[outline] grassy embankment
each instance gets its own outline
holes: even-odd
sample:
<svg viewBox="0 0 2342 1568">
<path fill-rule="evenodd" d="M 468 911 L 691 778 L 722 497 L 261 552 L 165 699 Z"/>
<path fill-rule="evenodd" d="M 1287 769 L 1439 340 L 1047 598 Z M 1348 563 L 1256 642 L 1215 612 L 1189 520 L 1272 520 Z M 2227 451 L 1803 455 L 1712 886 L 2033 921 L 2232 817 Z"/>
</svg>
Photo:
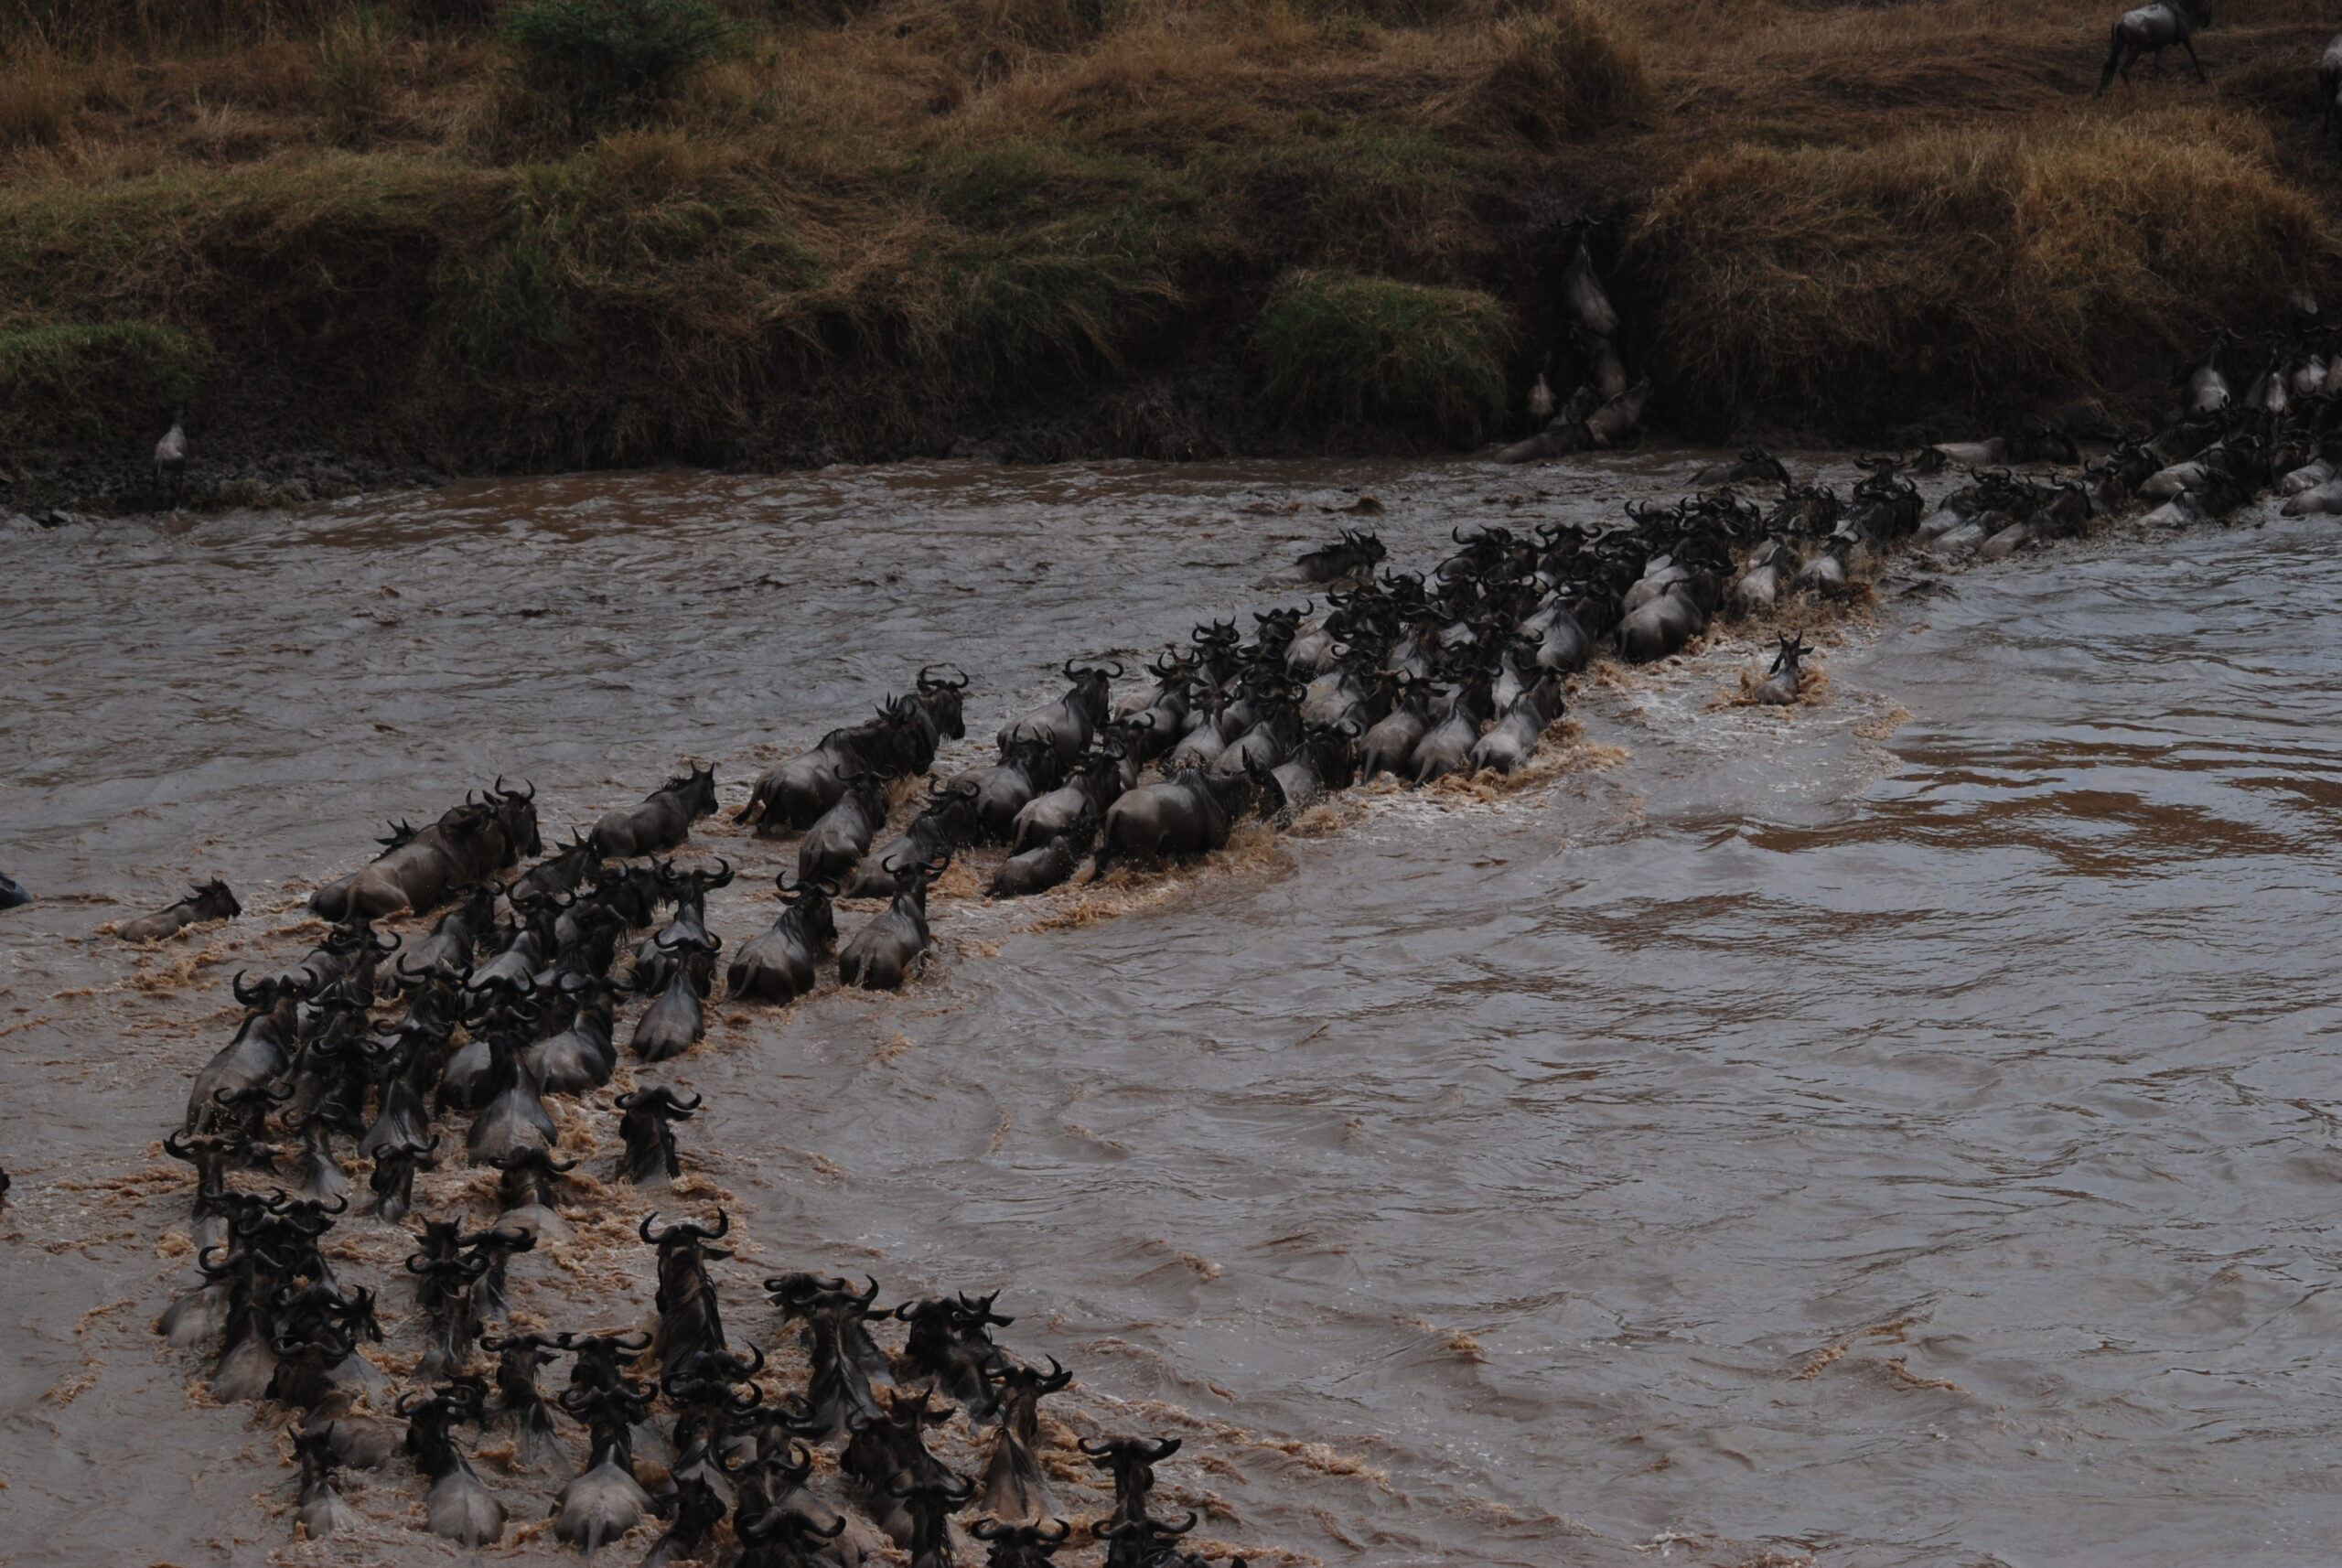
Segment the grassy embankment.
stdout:
<svg viewBox="0 0 2342 1568">
<path fill-rule="evenodd" d="M 1658 421 L 1712 438 L 1755 429 L 1881 440 L 1926 421 L 1986 423 L 2086 388 L 2139 406 L 2210 324 L 2277 325 L 2288 285 L 2329 282 L 2342 181 L 2316 141 L 2313 65 L 2326 31 L 2299 0 L 2204 35 L 2211 88 L 2175 73 L 2090 100 L 2111 3 L 1962 0 L 1898 10 L 1638 0 L 730 0 L 731 49 L 631 123 L 579 128 L 517 75 L 494 28 L 428 17 L 465 7 L 317 0 L 29 0 L 0 30 L 0 444 L 20 467 L 51 451 L 139 455 L 178 401 L 209 443 L 414 452 L 472 470 L 662 460 L 781 462 L 940 451 L 964 435 L 1026 456 L 1466 444 L 1508 429 L 1551 331 L 1559 224 L 1582 209 L 1612 220 L 1599 248 L 1629 324 L 1628 359 L 1659 382 Z"/>
</svg>

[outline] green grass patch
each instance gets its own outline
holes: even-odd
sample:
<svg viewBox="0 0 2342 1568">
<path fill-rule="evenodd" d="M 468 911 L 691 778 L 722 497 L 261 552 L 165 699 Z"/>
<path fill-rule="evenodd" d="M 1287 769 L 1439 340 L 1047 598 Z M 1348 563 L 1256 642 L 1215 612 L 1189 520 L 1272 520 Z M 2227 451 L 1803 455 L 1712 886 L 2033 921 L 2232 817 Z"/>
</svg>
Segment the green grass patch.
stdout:
<svg viewBox="0 0 2342 1568">
<path fill-rule="evenodd" d="M 186 332 L 156 322 L 135 320 L 0 328 L 0 440 L 11 447 L 119 445 L 160 434 L 173 411 L 189 403 L 200 386 L 207 358 L 202 346 Z"/>
<path fill-rule="evenodd" d="M 1477 290 L 1431 286 L 1346 273 L 1296 271 L 1280 281 L 1258 325 L 1254 338 L 1269 396 L 1295 416 L 1427 428 L 1454 442 L 1478 440 L 1500 418 L 1505 405 L 1504 363 L 1512 333 L 1509 315 L 1499 301 Z"/>
</svg>

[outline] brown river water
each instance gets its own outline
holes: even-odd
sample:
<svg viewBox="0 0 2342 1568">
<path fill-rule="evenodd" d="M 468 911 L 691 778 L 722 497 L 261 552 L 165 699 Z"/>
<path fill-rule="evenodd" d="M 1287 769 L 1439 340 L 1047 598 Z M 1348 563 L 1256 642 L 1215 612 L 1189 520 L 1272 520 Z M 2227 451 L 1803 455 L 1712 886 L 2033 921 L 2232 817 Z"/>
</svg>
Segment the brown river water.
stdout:
<svg viewBox="0 0 2342 1568">
<path fill-rule="evenodd" d="M 900 996 L 825 992 L 781 1012 L 719 1006 L 710 1039 L 661 1074 L 709 1098 L 681 1136 L 700 1174 L 661 1208 L 734 1207 L 748 1240 L 717 1275 L 736 1338 L 770 1342 L 758 1277 L 788 1266 L 877 1275 L 886 1294 L 1004 1287 L 1004 1344 L 1075 1368 L 1074 1429 L 1181 1433 L 1168 1495 L 1269 1563 L 2305 1564 L 2333 1562 L 2342 1435 L 2332 1040 L 2342 1025 L 2342 655 L 2330 630 L 2342 556 L 2320 518 L 2148 538 L 2135 529 L 1901 592 L 1826 637 L 1821 689 L 1788 712 L 1730 703 L 1755 644 L 1725 638 L 1661 669 L 1579 682 L 1580 738 L 1519 790 L 1378 794 L 1196 875 L 1011 906 L 940 899 L 938 962 Z M 186 1282 L 186 1173 L 154 1146 L 235 1018 L 229 976 L 287 963 L 315 937 L 301 896 L 367 857 L 386 817 L 424 818 L 500 772 L 536 782 L 548 843 L 704 757 L 736 804 L 755 772 L 944 659 L 973 675 L 966 758 L 1069 658 L 1142 654 L 1204 618 L 1286 601 L 1256 584 L 1341 521 L 1316 508 L 1371 489 L 1396 565 L 1429 566 L 1455 525 L 1594 516 L 1686 488 L 1686 456 L 1525 470 L 1366 464 L 860 468 L 772 478 L 649 474 L 489 484 L 296 511 L 1 532 L 0 865 L 44 897 L 0 918 L 0 1159 L 16 1181 L 0 1221 L 0 1560 L 27 1566 L 555 1560 L 549 1534 L 471 1554 L 410 1528 L 422 1487 L 402 1464 L 350 1488 L 378 1532 L 292 1547 L 279 1415 L 190 1398 L 202 1368 L 149 1329 Z M 557 1328 L 639 1319 L 650 1251 L 628 1242 L 585 1268 L 519 1259 L 514 1294 Z M 92 932 L 217 872 L 244 897 L 245 917 L 144 952 Z M 745 867 L 710 912 L 729 946 L 763 929 L 786 848 L 704 822 L 690 847 Z M 549 1488 L 482 1465 L 521 1522 L 541 1516 Z"/>
</svg>

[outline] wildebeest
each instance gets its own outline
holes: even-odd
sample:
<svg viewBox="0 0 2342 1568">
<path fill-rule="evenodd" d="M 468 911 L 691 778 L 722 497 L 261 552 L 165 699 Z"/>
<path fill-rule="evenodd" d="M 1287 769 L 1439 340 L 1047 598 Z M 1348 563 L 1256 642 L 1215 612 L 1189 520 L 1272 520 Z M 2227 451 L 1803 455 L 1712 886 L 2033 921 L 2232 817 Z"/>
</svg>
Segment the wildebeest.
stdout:
<svg viewBox="0 0 2342 1568">
<path fill-rule="evenodd" d="M 231 983 L 232 993 L 248 1010 L 232 1039 L 199 1071 L 191 1086 L 183 1126 L 188 1131 L 209 1131 L 209 1118 L 216 1116 L 220 1092 L 254 1088 L 282 1076 L 287 1065 L 295 1029 L 297 1003 L 312 993 L 315 977 L 306 973 L 298 980 L 263 980 L 248 985 L 241 971 Z"/>
<path fill-rule="evenodd" d="M 985 1568 L 1051 1568 L 1051 1557 L 1071 1534 L 1071 1527 L 1062 1518 L 1045 1522 L 1003 1523 L 1000 1517 L 979 1520 L 968 1528 L 970 1536 L 990 1548 Z M 982 1506 L 997 1517 L 1002 1510 L 988 1501 Z"/>
<path fill-rule="evenodd" d="M 1591 254 L 1589 239 L 1600 221 L 1582 216 L 1573 220 L 1568 231 L 1571 252 L 1560 284 L 1561 299 L 1568 318 L 1585 333 L 1606 339 L 1617 332 L 1620 321 L 1601 281 Z"/>
<path fill-rule="evenodd" d="M 1468 671 L 1455 688 L 1440 714 L 1414 748 L 1406 768 L 1416 784 L 1425 784 L 1465 768 L 1488 714 L 1489 684 L 1486 677 Z"/>
<path fill-rule="evenodd" d="M 468 1130 L 467 1140 L 472 1164 L 485 1164 L 512 1155 L 525 1147 L 549 1145 L 558 1141 L 557 1127 L 542 1101 L 539 1087 L 510 1029 L 495 1029 L 490 1032 L 491 1066 L 486 1102 Z"/>
<path fill-rule="evenodd" d="M 1306 586 L 1333 584 L 1370 577 L 1387 554 L 1387 548 L 1372 532 L 1344 529 L 1336 542 L 1304 553 L 1294 564 L 1272 574 L 1266 582 L 1272 586 Z"/>
<path fill-rule="evenodd" d="M 1036 740 L 1046 741 L 1054 753 L 1058 769 L 1070 765 L 1088 746 L 1111 712 L 1111 681 L 1123 674 L 1120 662 L 1105 667 L 1078 666 L 1068 660 L 1061 669 L 1071 685 L 1056 702 L 1012 718 L 998 733 L 998 745 L 1004 757 L 1011 757 L 1018 742 Z"/>
<path fill-rule="evenodd" d="M 360 1526 L 362 1516 L 341 1498 L 332 1484 L 333 1459 L 330 1431 L 321 1429 L 307 1431 L 295 1430 L 293 1441 L 301 1473 L 295 1518 L 306 1539 L 320 1540 Z"/>
<path fill-rule="evenodd" d="M 672 1124 L 689 1119 L 703 1104 L 703 1097 L 693 1094 L 688 1101 L 667 1085 L 655 1085 L 617 1097 L 616 1104 L 622 1113 L 619 1130 L 624 1145 L 617 1175 L 633 1185 L 651 1185 L 681 1176 L 680 1159 Z"/>
<path fill-rule="evenodd" d="M 1079 1447 L 1094 1467 L 1109 1472 L 1114 1483 L 1115 1501 L 1111 1517 L 1113 1523 L 1122 1524 L 1146 1518 L 1148 1498 L 1155 1480 L 1153 1467 L 1182 1448 L 1182 1440 L 1176 1437 L 1151 1439 L 1118 1436 L 1102 1439 L 1080 1439 Z"/>
<path fill-rule="evenodd" d="M 893 864 L 888 868 L 902 885 L 887 908 L 865 925 L 840 950 L 839 972 L 842 983 L 867 989 L 898 990 L 930 943 L 926 909 L 928 886 L 945 870 L 948 861 L 940 859 L 918 865 Z"/>
<path fill-rule="evenodd" d="M 1800 658 L 1811 650 L 1799 634 L 1779 636 L 1778 650 L 1772 662 L 1767 677 L 1756 689 L 1755 702 L 1768 705 L 1794 705 L 1799 699 L 1801 682 Z"/>
<path fill-rule="evenodd" d="M 1834 534 L 1823 542 L 1823 547 L 1810 556 L 1799 570 L 1795 585 L 1800 589 L 1812 591 L 1827 597 L 1843 596 L 1853 591 L 1855 585 L 1849 567 L 1849 559 L 1854 542 L 1844 534 Z"/>
<path fill-rule="evenodd" d="M 1799 564 L 1794 547 L 1783 539 L 1770 540 L 1756 553 L 1747 570 L 1735 582 L 1730 594 L 1730 606 L 1738 614 L 1751 617 L 1771 612 L 1787 593 Z"/>
<path fill-rule="evenodd" d="M 919 672 L 917 694 L 891 698 L 878 707 L 876 719 L 829 731 L 812 749 L 781 762 L 759 776 L 736 820 L 756 823 L 758 834 L 769 836 L 810 827 L 844 792 L 846 777 L 858 772 L 885 772 L 894 777 L 914 777 L 929 769 L 941 738 L 963 738 L 962 705 L 968 677 L 950 680 L 932 672 L 949 666 L 930 666 Z"/>
<path fill-rule="evenodd" d="M 425 1498 L 427 1520 L 433 1532 L 467 1546 L 489 1545 L 500 1538 L 507 1516 L 504 1507 L 478 1478 L 467 1460 L 455 1448 L 449 1429 L 459 1421 L 478 1421 L 481 1415 L 481 1395 L 476 1387 L 456 1382 L 427 1397 L 411 1394 L 401 1399 L 396 1409 L 410 1421 L 405 1445 L 416 1466 L 432 1483 Z"/>
<path fill-rule="evenodd" d="M 892 897 L 901 886 L 889 866 L 916 865 L 955 855 L 980 836 L 979 800 L 983 791 L 979 768 L 930 790 L 919 812 L 902 833 L 862 860 L 840 897 L 851 898 Z"/>
<path fill-rule="evenodd" d="M 449 891 L 516 864 L 521 856 L 542 854 L 532 789 L 508 792 L 500 779 L 487 799 L 470 798 L 420 832 L 395 823 L 383 854 L 368 865 L 316 889 L 308 902 L 312 912 L 335 922 L 352 918 L 381 918 L 408 909 L 420 914 L 438 907 Z"/>
<path fill-rule="evenodd" d="M 1706 627 L 1706 616 L 1687 580 L 1672 580 L 1663 591 L 1627 614 L 1618 626 L 1617 639 L 1622 654 L 1631 662 L 1646 662 L 1672 655 Z"/>
<path fill-rule="evenodd" d="M 1069 881 L 1095 840 L 1098 819 L 1086 809 L 1073 822 L 1051 836 L 1047 842 L 1011 855 L 996 871 L 987 889 L 989 897 L 1003 898 L 1032 896 Z"/>
<path fill-rule="evenodd" d="M 2316 70 L 2321 102 L 2321 136 L 2330 130 L 2342 110 L 2342 34 L 2338 34 L 2325 48 Z"/>
<path fill-rule="evenodd" d="M 840 1458 L 841 1472 L 858 1486 L 878 1526 L 900 1541 L 910 1535 L 911 1521 L 907 1509 L 888 1506 L 890 1483 L 902 1477 L 915 1481 L 956 1479 L 926 1448 L 923 1438 L 926 1426 L 943 1424 L 954 1412 L 951 1406 L 932 1407 L 928 1391 L 891 1393 L 876 1419 L 865 1419 L 854 1424 L 851 1436 Z M 897 1502 L 905 1494 L 893 1494 Z"/>
<path fill-rule="evenodd" d="M 564 1412 L 586 1423 L 592 1446 L 587 1467 L 564 1487 L 557 1500 L 554 1526 L 555 1539 L 577 1546 L 590 1557 L 601 1545 L 626 1534 L 651 1509 L 652 1500 L 633 1474 L 632 1436 L 635 1426 L 649 1415 L 648 1390 L 629 1380 L 616 1377 L 582 1385 L 576 1379 L 556 1400 Z"/>
<path fill-rule="evenodd" d="M 2194 31 L 2211 26 L 2211 0 L 2156 0 L 2126 13 L 2114 24 L 2097 92 L 2102 96 L 2118 73 L 2128 82 L 2132 66 L 2142 54 L 2152 54 L 2154 68 L 2160 72 L 2162 50 L 2175 44 L 2184 48 L 2200 81 L 2208 81 L 2191 43 Z"/>
<path fill-rule="evenodd" d="M 464 976 L 495 928 L 495 886 L 481 881 L 450 891 L 457 903 L 435 923 L 433 929 L 392 961 L 391 983 L 401 990 L 429 982 L 435 974 Z"/>
<path fill-rule="evenodd" d="M 697 1043 L 705 1031 L 704 1003 L 711 987 L 714 959 L 721 939 L 711 936 L 696 940 L 689 938 L 671 939 L 663 933 L 654 939 L 662 953 L 673 961 L 650 1005 L 638 1021 L 629 1046 L 635 1056 L 648 1063 L 664 1061 L 681 1054 Z"/>
<path fill-rule="evenodd" d="M 1012 822 L 1010 837 L 1012 853 L 1022 854 L 1069 831 L 1084 814 L 1100 819 L 1114 799 L 1123 793 L 1124 756 L 1122 747 L 1110 741 L 1080 759 L 1071 779 L 1056 789 L 1035 797 L 1017 811 Z"/>
<path fill-rule="evenodd" d="M 2166 463 L 2195 454 L 2209 442 L 2210 429 L 2199 425 L 2193 428 L 2204 430 L 2181 450 L 2171 446 L 2173 438 L 2184 438 L 2190 428 L 2186 422 L 2217 413 L 2229 405 L 2232 392 L 2219 364 L 2225 346 L 2235 339 L 2235 334 L 2223 327 L 2213 329 L 2204 361 L 2186 374 L 2180 410 L 2182 424 L 2163 433 L 2156 444 Z"/>
<path fill-rule="evenodd" d="M 797 871 L 800 883 L 839 880 L 850 874 L 866 854 L 887 812 L 886 777 L 877 772 L 858 772 L 845 777 L 845 789 L 837 800 L 809 829 L 799 845 Z"/>
<path fill-rule="evenodd" d="M 1092 881 L 1106 875 L 1115 861 L 1133 860 L 1149 864 L 1205 854 L 1226 844 L 1237 816 L 1253 800 L 1257 781 L 1249 774 L 1221 775 L 1184 768 L 1160 781 L 1144 784 L 1118 798 L 1109 809 L 1103 826 L 1104 842 L 1096 857 Z"/>
<path fill-rule="evenodd" d="M 161 940 L 191 925 L 241 916 L 242 907 L 224 881 L 215 878 L 195 886 L 188 896 L 156 912 L 124 922 L 115 932 L 123 940 L 135 942 Z"/>
<path fill-rule="evenodd" d="M 679 872 L 671 863 L 660 863 L 652 870 L 661 896 L 674 900 L 675 911 L 668 924 L 638 944 L 635 953 L 635 983 L 644 990 L 655 989 L 666 980 L 681 945 L 719 949 L 722 943 L 711 935 L 706 922 L 705 903 L 708 893 L 729 886 L 736 875 L 728 861 L 718 857 L 716 868 Z"/>
<path fill-rule="evenodd" d="M 1000 1520 L 1037 1524 L 1049 1519 L 1054 1510 L 1047 1484 L 1035 1452 L 1039 1441 L 1037 1405 L 1040 1398 L 1070 1386 L 1073 1376 L 1051 1357 L 1048 1371 L 1014 1362 L 994 1366 L 985 1374 L 999 1391 L 1000 1434 L 980 1482 L 980 1506 Z"/>
<path fill-rule="evenodd" d="M 1415 750 L 1431 725 L 1427 710 L 1430 693 L 1427 683 L 1394 676 L 1395 697 L 1391 710 L 1366 732 L 1360 742 L 1360 774 L 1370 780 L 1383 772 L 1406 773 Z"/>
<path fill-rule="evenodd" d="M 592 1089 L 601 1089 L 618 1067 L 618 1048 L 616 1045 L 616 984 L 598 973 L 580 973 L 576 976 L 561 976 L 562 1002 L 569 1012 L 569 1023 L 525 1047 L 521 1057 L 547 1095 L 580 1095 Z"/>
<path fill-rule="evenodd" d="M 1783 464 L 1764 447 L 1752 447 L 1742 452 L 1736 459 L 1710 465 L 1698 471 L 1691 480 L 1695 489 L 1704 489 L 1758 481 L 1769 481 L 1788 485 L 1793 480 Z"/>
<path fill-rule="evenodd" d="M 811 991 L 815 983 L 817 963 L 833 946 L 837 936 L 832 902 L 837 892 L 834 883 L 818 882 L 790 884 L 785 872 L 775 878 L 777 887 L 787 907 L 768 930 L 740 946 L 727 970 L 727 992 L 733 999 L 785 1002 Z"/>
<path fill-rule="evenodd" d="M 654 1232 L 655 1212 L 644 1216 L 638 1228 L 642 1241 L 657 1248 L 657 1285 L 653 1301 L 661 1317 L 653 1345 L 669 1377 L 694 1357 L 726 1349 L 719 1307 L 706 1268 L 708 1262 L 728 1259 L 731 1253 L 707 1244 L 725 1238 L 731 1226 L 727 1213 L 719 1208 L 713 1228 L 682 1220 Z"/>
<path fill-rule="evenodd" d="M 688 835 L 692 823 L 713 813 L 718 805 L 713 768 L 688 768 L 685 774 L 671 778 L 637 806 L 614 810 L 601 816 L 592 831 L 592 843 L 603 855 L 617 859 L 660 853 L 680 845 Z"/>
<path fill-rule="evenodd" d="M 1469 760 L 1474 768 L 1491 768 L 1508 775 L 1521 767 L 1532 754 L 1545 729 L 1563 711 L 1560 678 L 1549 671 L 1537 682 L 1518 693 L 1495 724 L 1473 746 Z"/>
<path fill-rule="evenodd" d="M 1281 821 L 1289 822 L 1332 791 L 1346 789 L 1356 779 L 1359 726 L 1347 721 L 1334 725 L 1305 725 L 1301 742 L 1285 760 L 1268 771 Z"/>
<path fill-rule="evenodd" d="M 1004 761 L 959 774 L 951 783 L 975 785 L 974 809 L 979 833 L 985 842 L 1005 843 L 1011 840 L 1017 814 L 1039 794 L 1053 788 L 1063 775 L 1062 754 L 1047 736 L 1024 735 L 1004 741 Z"/>
</svg>

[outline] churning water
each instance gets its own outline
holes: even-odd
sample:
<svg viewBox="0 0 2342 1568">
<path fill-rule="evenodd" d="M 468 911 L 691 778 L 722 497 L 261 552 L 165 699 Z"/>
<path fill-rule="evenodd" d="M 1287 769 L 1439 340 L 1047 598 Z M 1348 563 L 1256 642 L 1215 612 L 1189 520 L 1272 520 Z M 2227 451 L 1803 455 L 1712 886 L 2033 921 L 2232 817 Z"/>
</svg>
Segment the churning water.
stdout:
<svg viewBox="0 0 2342 1568">
<path fill-rule="evenodd" d="M 1151 887 L 999 907 L 940 899 L 939 963 L 897 997 L 824 993 L 781 1012 L 722 1006 L 708 1042 L 660 1073 L 709 1097 L 682 1143 L 754 1240 L 718 1277 L 740 1338 L 769 1338 L 757 1277 L 791 1266 L 879 1276 L 888 1293 L 1004 1286 L 1005 1344 L 1074 1367 L 1084 1420 L 1187 1437 L 1165 1478 L 1215 1538 L 1338 1564 L 1815 1561 L 1836 1565 L 2326 1563 L 2342 1520 L 2335 1062 L 2342 902 L 2342 553 L 2312 519 L 2066 547 L 1882 599 L 1825 650 L 1820 695 L 1788 712 L 1728 703 L 1754 646 L 1724 639 L 1659 671 L 1582 679 L 1572 706 L 1585 733 L 1545 779 L 1499 796 L 1375 793 L 1311 835 L 1251 839 L 1221 866 Z M 1456 526 L 1614 515 L 1621 499 L 1680 492 L 1690 464 L 1652 457 L 1522 473 L 1467 465 L 887 468 L 757 478 L 652 475 L 489 484 L 283 513 L 0 535 L 0 632 L 9 650 L 0 865 L 45 897 L 0 919 L 0 1158 L 16 1182 L 0 1222 L 0 1559 L 32 1565 L 463 1559 L 406 1521 L 421 1488 L 402 1464 L 352 1491 L 383 1522 L 371 1544 L 290 1547 L 278 1423 L 188 1397 L 201 1369 L 148 1326 L 188 1281 L 186 1171 L 157 1155 L 193 1071 L 233 1029 L 229 976 L 285 964 L 314 939 L 298 898 L 367 856 L 385 818 L 424 818 L 499 773 L 535 780 L 548 841 L 657 785 L 684 756 L 713 760 L 732 805 L 755 772 L 944 659 L 972 673 L 971 736 L 1052 692 L 1061 660 L 1144 654 L 1202 619 L 1280 602 L 1255 584 L 1342 521 L 1316 509 L 1370 489 L 1396 565 L 1428 566 Z M 648 1249 L 612 1253 L 623 1303 L 546 1258 L 515 1262 L 516 1296 L 553 1327 L 631 1324 L 648 1295 Z M 244 896 L 246 917 L 148 952 L 91 933 L 216 871 Z M 729 945 L 763 928 L 786 849 L 704 822 L 689 848 L 745 867 L 711 912 Z M 547 1487 L 482 1466 L 523 1521 L 542 1515 Z M 480 1555 L 552 1558 L 549 1535 Z"/>
</svg>

